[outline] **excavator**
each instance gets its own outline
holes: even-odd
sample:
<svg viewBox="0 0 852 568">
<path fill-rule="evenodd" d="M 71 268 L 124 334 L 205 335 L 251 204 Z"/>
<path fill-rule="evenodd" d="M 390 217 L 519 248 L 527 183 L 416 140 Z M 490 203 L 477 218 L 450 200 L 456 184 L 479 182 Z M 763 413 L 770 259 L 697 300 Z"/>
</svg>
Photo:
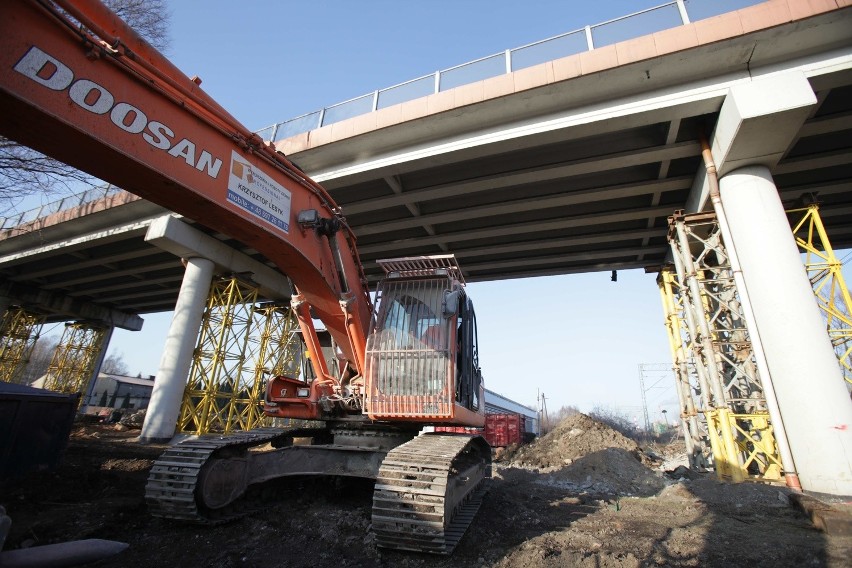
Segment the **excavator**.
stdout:
<svg viewBox="0 0 852 568">
<path fill-rule="evenodd" d="M 274 147 L 244 127 L 200 88 L 201 79 L 188 77 L 97 0 L 4 0 L 0 9 L 0 134 L 116 185 L 252 247 L 269 259 L 295 285 L 291 303 L 312 369 L 310 376 L 278 376 L 268 380 L 263 411 L 269 416 L 302 420 L 313 426 L 256 430 L 233 435 L 190 439 L 169 448 L 152 466 L 145 495 L 152 514 L 206 524 L 221 523 L 253 510 L 252 489 L 269 480 L 293 475 L 346 476 L 375 479 L 371 525 L 380 547 L 450 555 L 475 516 L 490 476 L 490 448 L 480 436 L 425 431 L 429 425 L 484 426 L 484 389 L 478 356 L 475 312 L 453 255 L 380 260 L 385 276 L 377 286 L 373 303 L 352 231 L 332 197 Z M 321 320 L 335 347 L 332 365 L 325 358 L 314 320 Z"/>
</svg>

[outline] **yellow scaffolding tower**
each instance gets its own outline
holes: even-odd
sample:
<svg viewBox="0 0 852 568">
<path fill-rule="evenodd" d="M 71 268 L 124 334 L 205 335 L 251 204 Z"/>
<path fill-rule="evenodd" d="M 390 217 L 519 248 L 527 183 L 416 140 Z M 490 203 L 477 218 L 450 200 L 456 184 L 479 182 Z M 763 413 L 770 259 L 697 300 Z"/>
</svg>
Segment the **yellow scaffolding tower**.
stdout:
<svg viewBox="0 0 852 568">
<path fill-rule="evenodd" d="M 81 393 L 81 403 L 84 399 L 105 341 L 108 335 L 109 328 L 101 325 L 85 322 L 74 322 L 66 324 L 65 329 L 47 370 L 47 377 L 43 388 L 50 390 L 67 393 Z"/>
<path fill-rule="evenodd" d="M 258 291 L 256 287 L 235 277 L 217 279 L 211 286 L 188 382 L 183 398 L 178 427 L 180 431 L 201 434 L 212 432 L 230 433 L 235 430 L 248 430 L 260 425 L 264 419 L 262 408 L 267 376 L 289 371 L 295 359 L 292 345 L 294 321 L 288 308 L 271 304 L 257 305 Z"/>
<path fill-rule="evenodd" d="M 38 339 L 46 317 L 18 306 L 11 306 L 3 315 L 0 324 L 0 381 L 10 383 L 19 383 L 32 352 Z"/>
<path fill-rule="evenodd" d="M 684 295 L 678 290 L 676 275 L 672 269 L 665 268 L 659 274 L 658 281 L 665 318 L 665 324 L 672 359 L 680 410 L 680 416 L 690 467 L 697 470 L 706 470 L 712 465 L 712 453 L 705 414 L 696 411 L 695 394 L 701 391 L 691 378 L 695 378 L 695 372 L 690 372 L 689 355 L 690 347 L 684 339 L 685 325 L 682 300 Z"/>
<path fill-rule="evenodd" d="M 816 300 L 826 319 L 827 332 L 837 355 L 844 377 L 848 384 L 852 386 L 852 299 L 842 273 L 842 264 L 835 254 L 820 216 L 818 204 L 814 203 L 802 208 L 787 210 L 788 214 L 801 216 L 793 226 L 793 231 L 796 242 L 805 257 L 805 267 L 814 290 Z"/>
<path fill-rule="evenodd" d="M 659 280 L 667 326 L 679 387 L 683 419 L 697 418 L 686 430 L 692 437 L 690 451 L 697 456 L 705 452 L 708 444 L 716 472 L 720 478 L 737 482 L 747 479 L 775 480 L 781 477 L 780 458 L 769 418 L 762 386 L 738 294 L 718 223 L 713 212 L 685 215 L 679 212 L 670 218 L 669 241 L 673 251 L 674 270 L 664 269 Z"/>
<path fill-rule="evenodd" d="M 259 396 L 263 397 L 265 393 L 265 385 L 269 376 L 285 375 L 298 378 L 300 369 L 301 343 L 298 337 L 298 323 L 288 305 L 271 303 L 258 306 L 254 309 L 253 329 L 248 338 L 254 364 L 253 373 L 253 385 L 261 387 Z"/>
</svg>

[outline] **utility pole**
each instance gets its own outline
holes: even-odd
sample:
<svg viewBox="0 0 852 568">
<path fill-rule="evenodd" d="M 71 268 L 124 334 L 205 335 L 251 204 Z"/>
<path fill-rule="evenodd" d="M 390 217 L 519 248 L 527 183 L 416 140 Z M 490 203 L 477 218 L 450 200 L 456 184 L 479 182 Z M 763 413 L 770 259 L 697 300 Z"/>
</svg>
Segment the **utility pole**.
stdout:
<svg viewBox="0 0 852 568">
<path fill-rule="evenodd" d="M 668 390 L 675 384 L 664 385 L 672 380 L 672 370 L 670 365 L 662 364 L 640 364 L 639 369 L 640 387 L 642 399 L 643 411 L 646 432 L 651 432 L 651 425 L 648 408 L 647 394 L 649 390 L 658 389 Z M 653 383 L 646 387 L 646 378 L 653 380 Z"/>
<path fill-rule="evenodd" d="M 537 396 L 536 400 L 537 408 L 537 415 L 538 435 L 542 435 L 543 428 L 541 408 L 541 396 L 540 389 L 537 389 Z"/>
<path fill-rule="evenodd" d="M 644 423 L 645 427 L 645 431 L 650 433 L 651 429 L 648 411 L 647 402 L 646 391 L 644 381 L 644 364 L 639 365 L 640 386 L 643 408 Z"/>
</svg>

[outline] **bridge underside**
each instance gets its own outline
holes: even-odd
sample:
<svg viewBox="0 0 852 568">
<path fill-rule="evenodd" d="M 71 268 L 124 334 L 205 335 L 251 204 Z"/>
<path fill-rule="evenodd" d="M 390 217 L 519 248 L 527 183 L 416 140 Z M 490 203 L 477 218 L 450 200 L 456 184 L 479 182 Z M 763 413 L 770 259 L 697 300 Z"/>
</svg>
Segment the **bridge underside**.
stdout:
<svg viewBox="0 0 852 568">
<path fill-rule="evenodd" d="M 597 135 L 554 141 L 549 133 L 523 141 L 523 147 L 453 163 L 412 163 L 371 172 L 373 178 L 349 183 L 324 181 L 358 235 L 359 250 L 371 276 L 377 276 L 376 258 L 455 252 L 470 281 L 643 267 L 662 264 L 670 250 L 666 241 L 667 219 L 676 210 L 686 208 L 696 173 L 703 169 L 698 134 L 712 132 L 718 115 L 697 106 L 696 113 Z M 852 87 L 847 85 L 816 92 L 821 104 L 802 129 L 786 156 L 772 171 L 783 200 L 792 204 L 816 193 L 834 246 L 852 247 L 852 145 Z"/>
<path fill-rule="evenodd" d="M 704 206 L 695 199 L 703 172 L 699 136 L 703 132 L 712 142 L 720 111 L 732 88 L 781 73 L 804 73 L 817 102 L 786 137 L 780 154 L 762 161 L 769 165 L 783 201 L 792 205 L 815 193 L 835 248 L 852 246 L 852 75 L 849 52 L 852 11 L 848 9 L 584 75 L 585 60 L 567 58 L 421 99 L 328 126 L 278 143 L 279 148 L 330 191 L 358 236 L 358 247 L 370 278 L 378 277 L 377 258 L 455 252 L 470 281 L 645 267 L 663 263 L 667 255 L 667 218 L 676 210 Z M 769 139 L 787 116 L 755 125 L 766 130 Z M 529 88 L 538 73 L 540 86 Z"/>
</svg>

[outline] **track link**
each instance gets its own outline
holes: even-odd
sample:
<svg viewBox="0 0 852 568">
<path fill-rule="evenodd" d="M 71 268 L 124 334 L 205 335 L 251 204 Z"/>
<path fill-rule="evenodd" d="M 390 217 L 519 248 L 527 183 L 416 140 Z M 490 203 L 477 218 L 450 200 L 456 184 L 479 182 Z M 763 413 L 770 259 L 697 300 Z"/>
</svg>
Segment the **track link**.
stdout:
<svg viewBox="0 0 852 568">
<path fill-rule="evenodd" d="M 485 490 L 485 480 L 490 474 L 490 449 L 482 438 L 462 435 L 424 434 L 392 450 L 382 463 L 376 483 L 373 502 L 372 525 L 380 547 L 450 555 L 473 519 L 480 506 Z"/>
<path fill-rule="evenodd" d="M 199 504 L 198 487 L 204 466 L 217 455 L 226 452 L 237 454 L 287 435 L 283 429 L 267 428 L 233 434 L 227 437 L 217 436 L 204 436 L 191 440 L 186 440 L 167 450 L 154 462 L 147 481 L 145 497 L 150 513 L 155 516 L 211 525 L 223 523 L 250 513 L 253 509 L 239 500 L 230 505 L 212 509 Z"/>
</svg>

